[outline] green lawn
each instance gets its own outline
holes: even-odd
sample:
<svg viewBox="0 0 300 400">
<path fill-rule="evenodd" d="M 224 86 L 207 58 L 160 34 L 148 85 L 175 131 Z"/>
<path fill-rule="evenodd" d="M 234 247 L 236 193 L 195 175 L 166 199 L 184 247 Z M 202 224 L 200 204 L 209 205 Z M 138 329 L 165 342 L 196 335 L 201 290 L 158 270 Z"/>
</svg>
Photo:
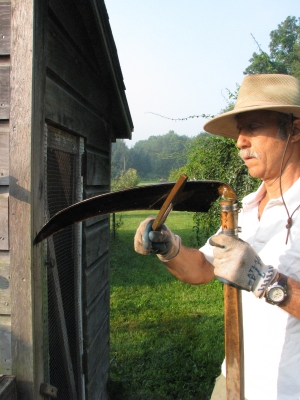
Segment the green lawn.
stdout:
<svg viewBox="0 0 300 400">
<path fill-rule="evenodd" d="M 220 282 L 214 281 L 207 285 L 195 286 L 185 284 L 175 279 L 155 256 L 140 256 L 133 251 L 133 237 L 139 222 L 149 215 L 149 213 L 137 212 L 122 213 L 123 225 L 118 229 L 116 238 L 111 242 L 111 339 L 110 396 L 111 400 L 120 399 L 161 399 L 208 400 L 216 377 L 220 371 L 220 365 L 224 356 L 223 339 L 223 290 Z M 181 236 L 184 244 L 193 246 L 192 215 L 188 213 L 173 212 L 169 217 L 167 223 L 172 230 Z"/>
</svg>

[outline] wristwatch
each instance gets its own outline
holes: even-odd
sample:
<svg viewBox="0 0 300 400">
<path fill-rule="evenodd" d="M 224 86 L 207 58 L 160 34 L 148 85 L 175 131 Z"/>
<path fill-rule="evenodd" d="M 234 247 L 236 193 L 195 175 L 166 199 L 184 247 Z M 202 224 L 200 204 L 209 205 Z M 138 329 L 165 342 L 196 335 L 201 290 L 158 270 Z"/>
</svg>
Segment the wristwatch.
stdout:
<svg viewBox="0 0 300 400">
<path fill-rule="evenodd" d="M 287 278 L 285 275 L 278 273 L 278 275 L 274 283 L 270 284 L 267 288 L 265 292 L 265 296 L 266 302 L 267 302 L 273 305 L 278 305 L 284 301 L 286 299 L 287 295 Z"/>
</svg>

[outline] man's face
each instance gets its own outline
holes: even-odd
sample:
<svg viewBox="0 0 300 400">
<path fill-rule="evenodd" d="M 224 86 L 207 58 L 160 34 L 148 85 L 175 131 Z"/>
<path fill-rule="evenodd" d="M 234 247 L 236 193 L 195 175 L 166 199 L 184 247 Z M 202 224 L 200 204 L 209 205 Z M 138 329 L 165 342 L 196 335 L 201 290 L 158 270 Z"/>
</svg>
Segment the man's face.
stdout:
<svg viewBox="0 0 300 400">
<path fill-rule="evenodd" d="M 270 111 L 253 111 L 242 113 L 236 116 L 237 126 L 239 133 L 237 142 L 237 146 L 240 150 L 240 154 L 246 165 L 251 176 L 261 179 L 265 181 L 270 180 L 274 180 L 279 178 L 281 161 L 286 143 L 286 141 L 278 138 L 279 129 L 277 117 L 277 113 Z"/>
</svg>

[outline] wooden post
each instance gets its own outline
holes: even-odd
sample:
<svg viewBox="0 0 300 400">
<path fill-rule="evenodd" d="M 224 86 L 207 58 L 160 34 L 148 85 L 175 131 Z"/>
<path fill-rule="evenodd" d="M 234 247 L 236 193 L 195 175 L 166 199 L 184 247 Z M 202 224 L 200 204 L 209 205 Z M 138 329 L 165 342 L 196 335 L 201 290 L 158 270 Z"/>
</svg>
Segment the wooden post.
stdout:
<svg viewBox="0 0 300 400">
<path fill-rule="evenodd" d="M 224 315 L 225 337 L 226 374 L 226 400 L 244 400 L 244 362 L 243 339 L 243 331 L 242 308 L 241 294 L 240 290 L 226 284 L 224 286 Z M 225 200 L 220 202 L 221 210 L 222 232 L 227 235 L 237 237 L 237 202 L 230 200 Z"/>
<path fill-rule="evenodd" d="M 11 63 L 10 84 L 11 88 L 10 139 L 10 149 L 9 214 L 9 223 L 11 283 L 12 335 L 12 371 L 16 378 L 18 393 L 18 399 L 40 399 L 44 398 L 39 394 L 39 388 L 44 379 L 43 344 L 42 283 L 42 271 L 41 266 L 42 246 L 33 248 L 33 238 L 37 229 L 42 223 L 44 217 L 43 206 L 43 160 L 44 102 L 46 68 L 45 63 L 45 38 L 47 7 L 48 1 L 11 0 Z"/>
</svg>

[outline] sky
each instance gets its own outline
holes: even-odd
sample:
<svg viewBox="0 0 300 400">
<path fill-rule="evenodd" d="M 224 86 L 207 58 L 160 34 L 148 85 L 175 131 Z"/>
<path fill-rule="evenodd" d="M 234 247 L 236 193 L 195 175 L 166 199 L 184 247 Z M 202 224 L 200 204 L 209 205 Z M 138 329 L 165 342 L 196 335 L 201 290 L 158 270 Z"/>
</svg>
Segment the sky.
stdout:
<svg viewBox="0 0 300 400">
<path fill-rule="evenodd" d="M 215 115 L 227 106 L 228 90 L 234 92 L 237 84 L 241 83 L 244 77 L 243 72 L 250 63 L 249 60 L 254 52 L 259 52 L 257 42 L 265 52 L 269 52 L 270 32 L 275 29 L 289 16 L 299 17 L 299 0 L 184 0 L 105 0 L 126 88 L 126 95 L 134 126 L 131 140 L 125 143 L 131 148 L 136 142 L 173 131 L 179 135 L 195 136 L 203 131 L 202 126 L 208 120 L 201 118 L 193 118 L 183 121 L 171 121 L 195 115 Z"/>
</svg>

